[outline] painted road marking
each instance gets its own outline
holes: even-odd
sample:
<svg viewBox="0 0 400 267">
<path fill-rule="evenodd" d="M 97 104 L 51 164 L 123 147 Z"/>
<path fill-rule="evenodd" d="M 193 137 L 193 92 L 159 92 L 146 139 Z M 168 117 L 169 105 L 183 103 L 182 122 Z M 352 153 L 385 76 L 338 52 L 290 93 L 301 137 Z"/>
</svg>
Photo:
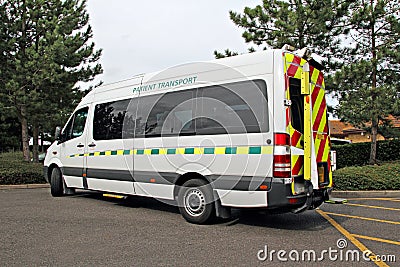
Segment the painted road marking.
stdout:
<svg viewBox="0 0 400 267">
<path fill-rule="evenodd" d="M 380 242 L 391 244 L 397 245 L 400 246 L 400 242 L 391 240 L 383 239 L 374 237 L 359 235 L 355 234 L 351 234 L 355 237 L 363 239 L 375 241 Z"/>
<path fill-rule="evenodd" d="M 318 213 L 323 217 L 333 226 L 349 240 L 361 251 L 364 253 L 367 253 L 367 251 L 371 252 L 370 256 L 369 257 L 376 265 L 381 267 L 386 266 L 390 266 L 385 263 L 386 262 L 380 261 L 375 261 L 376 255 L 363 244 L 359 241 L 351 234 L 339 224 L 323 211 L 317 208 L 316 212 Z"/>
<path fill-rule="evenodd" d="M 396 211 L 400 211 L 400 209 L 398 208 L 391 208 L 378 206 L 374 206 L 361 204 L 348 203 L 344 203 L 344 205 L 354 206 L 370 208 L 378 209 L 389 210 Z"/>
<path fill-rule="evenodd" d="M 379 222 L 391 224 L 400 225 L 400 222 L 385 220 L 378 219 L 366 217 L 357 216 L 345 214 L 334 213 L 330 212 L 325 212 L 326 214 L 336 216 L 346 217 L 350 218 L 366 220 L 370 221 L 374 221 Z"/>
<path fill-rule="evenodd" d="M 400 202 L 400 199 L 394 198 L 348 198 L 348 200 L 376 200 L 387 201 Z"/>
</svg>

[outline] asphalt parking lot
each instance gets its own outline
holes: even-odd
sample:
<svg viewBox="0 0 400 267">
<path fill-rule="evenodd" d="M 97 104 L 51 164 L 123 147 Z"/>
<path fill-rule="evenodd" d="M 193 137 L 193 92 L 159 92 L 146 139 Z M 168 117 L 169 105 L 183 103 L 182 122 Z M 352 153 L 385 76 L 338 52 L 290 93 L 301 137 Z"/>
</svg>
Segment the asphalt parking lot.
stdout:
<svg viewBox="0 0 400 267">
<path fill-rule="evenodd" d="M 52 198 L 48 189 L 15 189 L 11 190 L 0 190 L 0 257 L 2 266 L 69 266 L 73 265 L 162 266 L 268 266 L 300 265 L 321 266 L 400 266 L 400 198 L 349 199 L 346 205 L 332 205 L 324 204 L 319 210 L 306 212 L 301 214 L 269 214 L 259 211 L 235 210 L 231 220 L 202 226 L 187 223 L 181 216 L 176 207 L 167 205 L 156 200 L 136 197 L 128 200 L 119 200 L 107 198 L 98 193 L 81 192 L 75 196 Z M 374 262 L 370 259 L 384 258 L 387 262 Z M 361 251 L 368 251 L 365 255 Z"/>
</svg>

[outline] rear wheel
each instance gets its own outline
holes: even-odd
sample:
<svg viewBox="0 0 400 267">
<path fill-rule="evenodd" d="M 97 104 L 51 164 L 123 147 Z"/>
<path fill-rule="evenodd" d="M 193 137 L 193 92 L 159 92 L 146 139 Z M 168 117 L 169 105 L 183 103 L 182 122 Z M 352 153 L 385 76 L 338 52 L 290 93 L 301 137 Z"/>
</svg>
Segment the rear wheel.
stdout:
<svg viewBox="0 0 400 267">
<path fill-rule="evenodd" d="M 203 224 L 209 222 L 215 218 L 215 208 L 213 199 L 213 195 L 211 186 L 206 181 L 199 179 L 194 179 L 188 181 L 183 184 L 178 194 L 178 200 L 180 212 L 185 219 L 189 222 L 197 224 Z"/>
<path fill-rule="evenodd" d="M 63 195 L 64 193 L 64 184 L 62 176 L 60 169 L 56 167 L 57 168 L 53 168 L 51 175 L 50 181 L 51 191 L 51 195 L 54 197 L 59 197 Z"/>
</svg>

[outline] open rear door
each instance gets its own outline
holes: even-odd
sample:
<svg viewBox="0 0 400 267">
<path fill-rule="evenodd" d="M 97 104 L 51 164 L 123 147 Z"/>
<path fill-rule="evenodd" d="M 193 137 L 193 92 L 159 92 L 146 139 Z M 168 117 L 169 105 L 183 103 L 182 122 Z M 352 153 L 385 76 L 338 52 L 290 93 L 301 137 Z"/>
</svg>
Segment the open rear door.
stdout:
<svg viewBox="0 0 400 267">
<path fill-rule="evenodd" d="M 292 193 L 296 195 L 304 193 L 312 194 L 313 190 L 323 190 L 332 186 L 332 173 L 330 159 L 330 142 L 325 91 L 324 77 L 322 72 L 313 66 L 312 61 L 308 62 L 304 59 L 292 53 L 284 53 L 286 89 L 286 99 L 290 100 L 290 104 L 287 108 L 286 112 L 287 118 L 287 132 L 290 133 L 291 141 L 291 165 L 293 182 L 292 183 Z"/>
</svg>

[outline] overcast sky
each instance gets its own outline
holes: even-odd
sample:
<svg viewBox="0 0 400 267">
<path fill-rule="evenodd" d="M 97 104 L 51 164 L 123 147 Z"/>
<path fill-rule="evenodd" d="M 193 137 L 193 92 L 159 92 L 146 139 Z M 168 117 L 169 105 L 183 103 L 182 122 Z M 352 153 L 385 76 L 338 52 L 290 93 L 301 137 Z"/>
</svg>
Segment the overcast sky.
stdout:
<svg viewBox="0 0 400 267">
<path fill-rule="evenodd" d="M 227 48 L 241 53 L 246 52 L 248 47 L 241 36 L 243 30 L 238 28 L 229 18 L 229 10 L 242 12 L 245 6 L 253 7 L 263 2 L 259 0 L 167 0 L 148 0 L 144 1 L 120 0 L 109 1 L 103 0 L 88 0 L 88 10 L 90 17 L 90 23 L 93 28 L 94 40 L 97 47 L 103 49 L 103 55 L 101 61 L 104 71 L 99 77 L 104 83 L 108 83 L 129 78 L 137 74 L 158 71 L 178 64 L 196 61 L 204 61 L 214 59 L 213 50 L 222 51 Z"/>
</svg>

